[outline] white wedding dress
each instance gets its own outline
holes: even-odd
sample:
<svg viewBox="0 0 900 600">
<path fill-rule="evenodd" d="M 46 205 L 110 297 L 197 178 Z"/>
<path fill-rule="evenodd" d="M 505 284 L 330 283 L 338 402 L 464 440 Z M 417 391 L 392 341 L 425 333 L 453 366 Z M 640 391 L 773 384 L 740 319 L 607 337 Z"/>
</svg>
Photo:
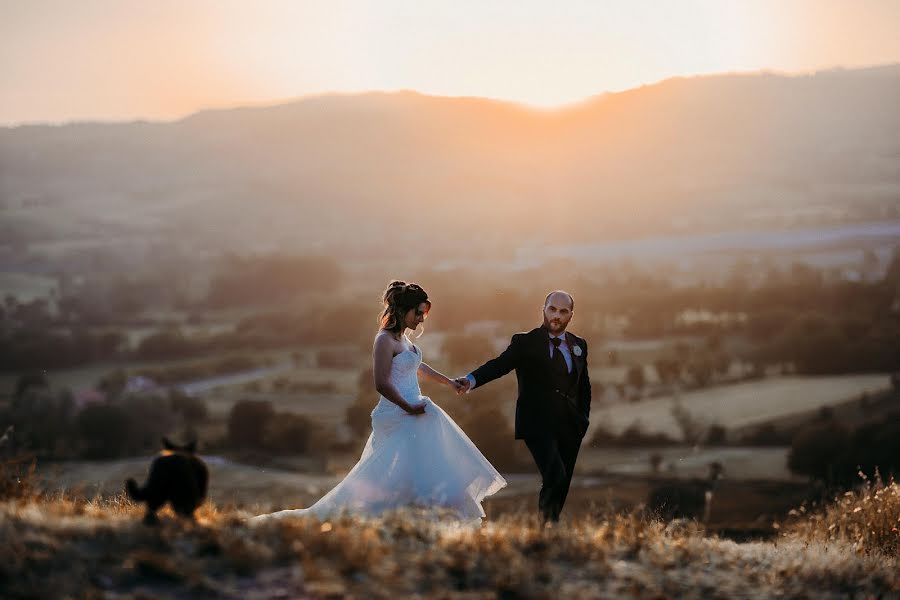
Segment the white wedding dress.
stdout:
<svg viewBox="0 0 900 600">
<path fill-rule="evenodd" d="M 413 405 L 425 404 L 425 414 L 412 416 L 382 396 L 371 414 L 372 430 L 359 461 L 340 483 L 309 508 L 279 511 L 254 517 L 251 522 L 292 517 L 313 516 L 323 520 L 344 513 L 357 515 L 376 516 L 387 510 L 409 507 L 447 509 L 461 520 L 479 521 L 485 515 L 481 501 L 506 486 L 505 480 L 450 417 L 428 397 L 422 396 L 417 377 L 417 370 L 422 361 L 420 350 L 415 346 L 392 357 L 391 381 L 406 401 Z"/>
</svg>

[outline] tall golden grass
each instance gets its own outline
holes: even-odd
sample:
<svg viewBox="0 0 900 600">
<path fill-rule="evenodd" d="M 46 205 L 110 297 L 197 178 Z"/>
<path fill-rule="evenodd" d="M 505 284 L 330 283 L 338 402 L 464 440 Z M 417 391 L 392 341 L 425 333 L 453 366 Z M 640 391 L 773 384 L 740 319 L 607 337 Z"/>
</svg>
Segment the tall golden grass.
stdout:
<svg viewBox="0 0 900 600">
<path fill-rule="evenodd" d="M 857 529 L 846 527 L 829 530 L 831 552 L 818 550 L 813 529 L 826 520 L 809 521 L 807 538 L 801 529 L 776 541 L 741 544 L 706 536 L 698 525 L 674 527 L 633 514 L 597 514 L 545 528 L 532 516 L 506 516 L 474 526 L 461 525 L 436 513 L 408 510 L 373 519 L 346 517 L 324 522 L 305 518 L 248 526 L 246 509 L 206 504 L 198 511 L 196 522 L 183 521 L 164 511 L 161 526 L 150 529 L 140 523 L 142 509 L 121 496 L 90 500 L 56 494 L 0 502 L 0 597 L 96 597 L 135 594 L 145 597 L 273 597 L 390 598 L 399 597 L 496 598 L 596 598 L 823 597 L 853 590 L 865 598 L 900 592 L 900 559 L 877 550 L 859 552 Z M 857 516 L 856 507 L 888 501 L 897 507 L 894 483 L 855 498 L 854 506 L 839 504 L 840 510 Z"/>
<path fill-rule="evenodd" d="M 410 509 L 375 518 L 343 517 L 324 522 L 308 517 L 249 526 L 247 519 L 257 510 L 206 503 L 198 510 L 196 522 L 178 519 L 166 509 L 159 527 L 145 527 L 140 521 L 144 509 L 121 495 L 89 499 L 64 493 L 41 494 L 29 463 L 19 461 L 3 474 L 15 476 L 14 492 L 0 502 L 0 592 L 2 598 L 91 598 L 134 594 L 143 597 L 214 597 L 250 599 L 257 597 L 369 598 L 420 597 L 599 598 L 822 597 L 853 593 L 865 598 L 900 593 L 900 484 L 878 478 L 816 510 L 799 507 L 778 541 L 740 544 L 706 535 L 702 527 L 691 521 L 675 528 L 635 513 L 595 512 L 551 527 L 543 526 L 534 515 L 508 515 L 480 524 L 461 524 L 441 512 Z"/>
<path fill-rule="evenodd" d="M 809 511 L 805 505 L 790 512 L 792 520 L 787 529 L 787 535 L 808 542 L 849 543 L 856 552 L 869 554 L 874 553 L 900 558 L 900 484 L 892 479 L 885 482 L 876 474 L 875 480 L 870 480 L 864 473 L 860 472 L 863 483 L 860 487 L 837 496 L 820 510 Z"/>
</svg>

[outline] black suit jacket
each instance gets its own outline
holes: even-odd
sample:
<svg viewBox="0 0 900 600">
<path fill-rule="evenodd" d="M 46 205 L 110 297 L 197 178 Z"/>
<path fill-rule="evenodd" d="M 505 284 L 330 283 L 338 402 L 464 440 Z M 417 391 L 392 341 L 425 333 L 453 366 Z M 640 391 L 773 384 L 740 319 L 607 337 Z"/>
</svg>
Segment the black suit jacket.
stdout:
<svg viewBox="0 0 900 600">
<path fill-rule="evenodd" d="M 487 362 L 472 372 L 477 387 L 483 386 L 515 369 L 518 382 L 518 396 L 516 408 L 515 431 L 516 440 L 541 436 L 553 431 L 560 417 L 559 403 L 567 401 L 554 392 L 552 369 L 549 348 L 549 335 L 546 329 L 539 327 L 529 332 L 515 334 L 506 350 L 497 357 Z M 568 401 L 567 414 L 573 419 L 577 430 L 582 438 L 587 429 L 591 400 L 591 389 L 587 363 L 587 345 L 586 340 L 566 331 L 566 339 L 576 373 L 575 394 Z M 580 349 L 581 356 L 577 355 L 576 347 Z"/>
</svg>

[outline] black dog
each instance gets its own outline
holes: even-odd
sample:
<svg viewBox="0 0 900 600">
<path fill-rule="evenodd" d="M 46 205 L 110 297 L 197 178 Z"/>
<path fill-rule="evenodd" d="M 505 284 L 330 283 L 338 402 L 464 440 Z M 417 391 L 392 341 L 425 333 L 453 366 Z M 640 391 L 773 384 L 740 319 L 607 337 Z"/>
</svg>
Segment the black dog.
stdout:
<svg viewBox="0 0 900 600">
<path fill-rule="evenodd" d="M 147 510 L 143 521 L 147 524 L 153 524 L 158 521 L 156 512 L 168 501 L 177 514 L 193 519 L 193 513 L 206 497 L 208 480 L 208 470 L 204 462 L 195 455 L 196 441 L 183 446 L 177 446 L 166 438 L 162 438 L 164 450 L 152 462 L 146 484 L 141 489 L 134 479 L 126 480 L 126 490 L 129 497 L 137 502 L 147 503 Z"/>
</svg>

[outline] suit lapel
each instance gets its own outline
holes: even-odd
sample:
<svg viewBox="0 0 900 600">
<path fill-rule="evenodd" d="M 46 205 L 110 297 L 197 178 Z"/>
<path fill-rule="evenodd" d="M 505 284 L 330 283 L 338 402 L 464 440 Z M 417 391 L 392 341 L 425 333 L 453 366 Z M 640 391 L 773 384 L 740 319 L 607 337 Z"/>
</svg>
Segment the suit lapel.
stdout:
<svg viewBox="0 0 900 600">
<path fill-rule="evenodd" d="M 538 327 L 534 332 L 534 344 L 535 352 L 539 352 L 540 359 L 540 363 L 548 376 L 550 375 L 552 368 L 549 346 L 549 335 L 545 329 Z"/>
<path fill-rule="evenodd" d="M 570 355 L 577 375 L 577 380 L 579 382 L 584 368 L 584 361 L 582 357 L 576 355 L 575 348 L 579 347 L 574 335 L 566 331 L 566 341 L 570 351 Z"/>
</svg>

